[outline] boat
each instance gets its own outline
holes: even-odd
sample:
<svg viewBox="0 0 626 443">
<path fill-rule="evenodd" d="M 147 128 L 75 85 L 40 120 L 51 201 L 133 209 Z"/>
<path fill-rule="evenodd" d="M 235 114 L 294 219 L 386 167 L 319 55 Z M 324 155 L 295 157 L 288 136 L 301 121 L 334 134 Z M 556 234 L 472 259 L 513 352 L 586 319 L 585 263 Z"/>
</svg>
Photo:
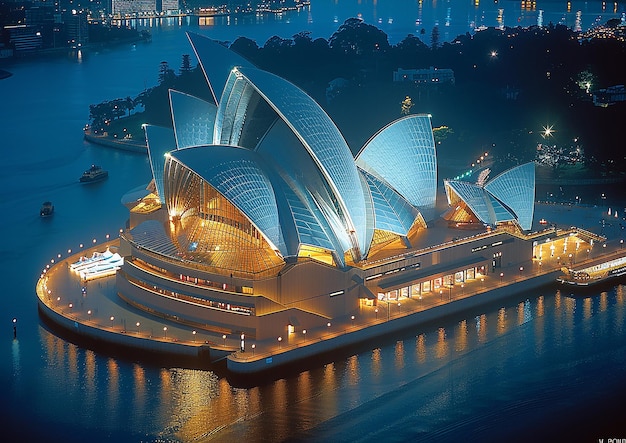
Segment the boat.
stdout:
<svg viewBox="0 0 626 443">
<path fill-rule="evenodd" d="M 601 260 L 601 261 L 577 270 L 564 267 L 562 268 L 563 276 L 557 279 L 558 282 L 571 288 L 582 289 L 601 286 L 606 283 L 612 283 L 616 280 L 626 276 L 626 256 L 622 255 L 617 258 L 609 260 Z"/>
<path fill-rule="evenodd" d="M 99 181 L 108 177 L 108 171 L 107 171 L 96 165 L 93 165 L 81 175 L 79 182 L 83 183 L 87 183 Z"/>
<path fill-rule="evenodd" d="M 52 203 L 49 201 L 47 201 L 42 204 L 42 206 L 40 210 L 40 216 L 43 217 L 48 217 L 52 215 L 54 211 L 54 207 Z"/>
</svg>

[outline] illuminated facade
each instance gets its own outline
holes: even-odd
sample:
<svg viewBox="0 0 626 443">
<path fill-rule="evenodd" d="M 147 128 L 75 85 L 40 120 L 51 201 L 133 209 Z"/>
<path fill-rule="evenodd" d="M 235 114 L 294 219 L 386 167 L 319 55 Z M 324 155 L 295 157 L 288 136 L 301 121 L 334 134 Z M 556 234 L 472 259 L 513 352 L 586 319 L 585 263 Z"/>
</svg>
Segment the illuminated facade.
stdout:
<svg viewBox="0 0 626 443">
<path fill-rule="evenodd" d="M 188 34 L 213 98 L 213 103 L 175 91 L 169 91 L 173 128 L 145 126 L 153 180 L 142 199 L 125 198 L 131 211 L 130 229 L 121 236 L 121 251 L 126 260 L 117 275 L 118 294 L 130 304 L 153 314 L 220 334 L 244 333 L 259 340 L 283 333 L 285 329 L 320 327 L 335 318 L 343 318 L 379 300 L 421 294 L 445 283 L 475 278 L 488 269 L 491 258 L 452 247 L 445 251 L 417 249 L 427 234 L 427 223 L 434 221 L 437 184 L 435 147 L 429 115 L 409 115 L 389 124 L 372 137 L 354 158 L 343 136 L 324 110 L 307 93 L 280 77 L 258 69 L 220 44 L 195 34 Z M 507 191 L 508 175 L 484 187 L 497 199 L 502 191 L 522 222 L 533 213 L 523 213 L 526 200 Z M 530 257 L 531 247 L 515 240 L 504 248 L 523 248 Z M 478 241 L 501 244 L 489 237 Z"/>
</svg>

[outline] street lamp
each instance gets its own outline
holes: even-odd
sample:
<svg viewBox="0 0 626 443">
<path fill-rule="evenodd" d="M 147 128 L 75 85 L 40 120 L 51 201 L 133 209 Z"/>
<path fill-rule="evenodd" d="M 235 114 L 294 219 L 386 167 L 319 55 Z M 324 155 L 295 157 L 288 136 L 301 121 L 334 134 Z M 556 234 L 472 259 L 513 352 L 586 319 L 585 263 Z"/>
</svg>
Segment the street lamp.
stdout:
<svg viewBox="0 0 626 443">
<path fill-rule="evenodd" d="M 137 332 L 138 335 L 140 331 L 139 329 L 140 327 L 140 322 L 136 322 Z"/>
<path fill-rule="evenodd" d="M 501 285 L 503 281 L 503 275 L 504 275 L 502 271 L 500 274 Z"/>
<path fill-rule="evenodd" d="M 253 344 L 251 346 L 253 354 L 254 357 L 254 355 L 256 346 L 257 345 Z"/>
<path fill-rule="evenodd" d="M 302 334 L 303 332 L 303 337 L 305 343 L 306 341 L 306 336 L 307 330 L 305 329 L 303 329 Z"/>
<path fill-rule="evenodd" d="M 280 335 L 278 338 L 279 349 L 281 349 L 282 338 Z"/>
<path fill-rule="evenodd" d="M 378 319 L 378 308 L 375 308 L 375 312 L 376 320 Z"/>
<path fill-rule="evenodd" d="M 167 326 L 163 327 L 164 334 L 164 338 L 167 338 L 167 327 L 165 327 Z"/>
<path fill-rule="evenodd" d="M 222 335 L 223 341 L 224 346 L 225 346 L 226 336 L 225 334 Z"/>
<path fill-rule="evenodd" d="M 115 316 L 111 316 L 110 319 L 111 323 L 111 327 L 113 327 L 113 323 L 115 318 L 113 317 Z"/>
<path fill-rule="evenodd" d="M 520 266 L 519 270 L 520 272 L 520 280 L 522 277 L 522 273 L 524 268 L 522 267 L 524 266 Z"/>
<path fill-rule="evenodd" d="M 194 329 L 192 332 L 193 340 L 194 344 L 195 342 L 196 331 Z"/>
<path fill-rule="evenodd" d="M 351 317 L 352 327 L 354 326 L 354 321 L 355 317 L 353 314 Z"/>
</svg>

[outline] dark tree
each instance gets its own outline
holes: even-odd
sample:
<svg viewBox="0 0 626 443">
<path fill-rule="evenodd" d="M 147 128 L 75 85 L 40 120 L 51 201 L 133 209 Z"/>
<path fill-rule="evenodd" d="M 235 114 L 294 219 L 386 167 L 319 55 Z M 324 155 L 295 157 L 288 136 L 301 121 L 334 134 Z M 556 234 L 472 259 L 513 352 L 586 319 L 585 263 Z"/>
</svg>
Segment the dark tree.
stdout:
<svg viewBox="0 0 626 443">
<path fill-rule="evenodd" d="M 432 31 L 431 36 L 431 48 L 436 50 L 439 45 L 439 31 L 438 26 L 435 26 Z"/>
<path fill-rule="evenodd" d="M 162 61 L 159 68 L 158 83 L 161 84 L 167 84 L 173 81 L 175 74 L 173 70 L 169 66 L 168 61 Z"/>
<path fill-rule="evenodd" d="M 258 58 L 259 54 L 259 48 L 256 42 L 248 38 L 244 37 L 239 37 L 230 45 L 230 49 L 253 63 Z"/>
<path fill-rule="evenodd" d="M 339 51 L 346 54 L 363 55 L 370 55 L 377 52 L 386 52 L 390 47 L 387 36 L 383 31 L 356 18 L 351 18 L 346 20 L 330 38 L 328 43 L 331 49 Z"/>
<path fill-rule="evenodd" d="M 187 73 L 188 73 L 193 69 L 191 68 L 190 55 L 188 54 L 183 54 L 182 57 L 182 61 L 180 69 L 180 73 L 181 75 Z"/>
</svg>

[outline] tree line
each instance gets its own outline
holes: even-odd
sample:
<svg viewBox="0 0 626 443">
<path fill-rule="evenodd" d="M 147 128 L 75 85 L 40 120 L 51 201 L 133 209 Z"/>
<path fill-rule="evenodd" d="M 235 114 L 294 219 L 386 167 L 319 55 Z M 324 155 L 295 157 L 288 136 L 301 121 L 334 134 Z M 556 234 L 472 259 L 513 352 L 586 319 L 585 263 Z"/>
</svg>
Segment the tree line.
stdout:
<svg viewBox="0 0 626 443">
<path fill-rule="evenodd" d="M 438 30 L 418 36 L 410 34 L 393 46 L 383 31 L 356 18 L 345 21 L 329 39 L 314 38 L 305 30 L 290 38 L 270 37 L 262 47 L 251 39 L 240 37 L 232 42 L 221 42 L 260 68 L 284 77 L 301 87 L 321 103 L 325 103 L 325 91 L 330 81 L 340 78 L 350 81 L 349 93 L 334 104 L 326 104 L 327 112 L 339 121 L 368 120 L 368 114 L 379 114 L 378 119 L 370 124 L 374 130 L 394 118 L 390 111 L 384 115 L 385 103 L 378 105 L 373 102 L 390 100 L 389 108 L 399 116 L 401 100 L 411 94 L 415 105 L 412 112 L 431 112 L 436 123 L 452 128 L 458 144 L 495 147 L 505 154 L 529 157 L 533 155 L 539 130 L 543 125 L 554 124 L 557 129 L 554 136 L 564 143 L 583 143 L 591 166 L 626 170 L 624 154 L 612 148 L 621 141 L 620 128 L 624 107 L 622 102 L 604 109 L 595 107 L 591 101 L 592 90 L 625 83 L 626 66 L 618 61 L 626 59 L 626 44 L 616 39 L 581 39 L 580 34 L 564 26 L 550 24 L 545 27 L 488 29 L 472 34 L 466 33 L 449 42 L 439 43 Z M 171 88 L 210 100 L 208 89 L 198 66 L 192 68 L 186 54 L 177 75 L 164 61 L 159 68 L 158 85 L 141 93 L 132 100 L 115 101 L 118 107 L 126 103 L 125 114 L 109 112 L 114 118 L 120 118 L 140 105 L 152 124 L 171 125 L 166 91 Z M 410 84 L 392 85 L 392 72 L 397 69 L 426 68 L 430 66 L 453 69 L 455 77 L 455 86 L 431 88 Z M 400 89 L 397 97 L 380 97 L 376 90 Z M 364 104 L 364 106 L 340 106 L 341 100 Z M 94 108 L 93 121 L 101 122 L 99 110 Z M 360 125 L 365 137 L 371 135 L 371 128 Z"/>
</svg>

